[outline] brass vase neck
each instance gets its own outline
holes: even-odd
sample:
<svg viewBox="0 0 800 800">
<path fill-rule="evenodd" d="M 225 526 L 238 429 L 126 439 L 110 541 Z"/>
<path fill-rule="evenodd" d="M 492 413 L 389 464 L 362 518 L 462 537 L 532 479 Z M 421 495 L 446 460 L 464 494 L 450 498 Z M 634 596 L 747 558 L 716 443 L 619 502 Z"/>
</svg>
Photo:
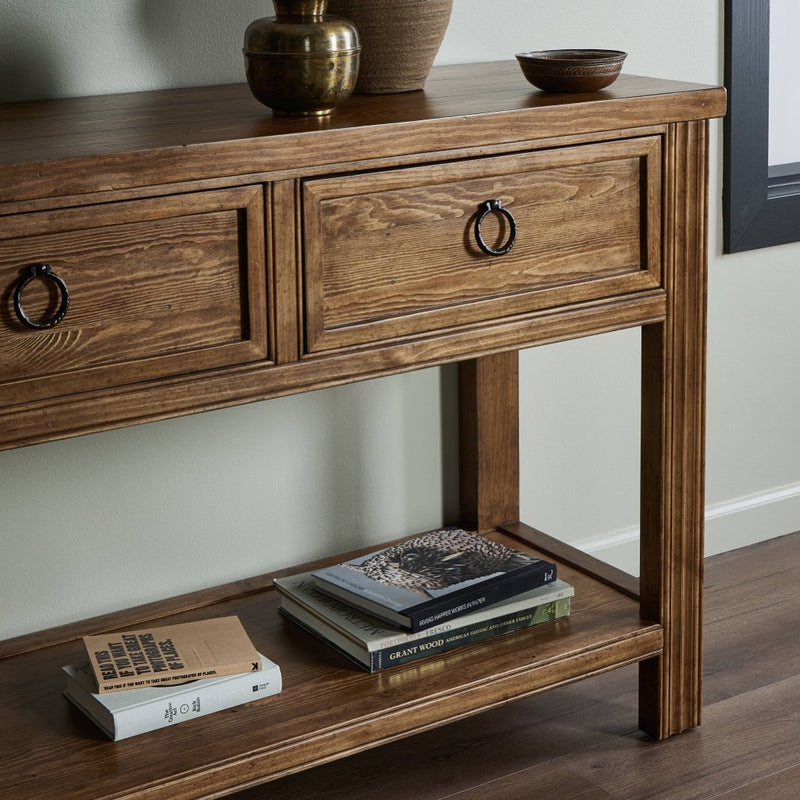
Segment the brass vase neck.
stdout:
<svg viewBox="0 0 800 800">
<path fill-rule="evenodd" d="M 276 17 L 281 18 L 294 17 L 321 18 L 325 13 L 328 0 L 273 0 L 275 9 Z"/>
</svg>

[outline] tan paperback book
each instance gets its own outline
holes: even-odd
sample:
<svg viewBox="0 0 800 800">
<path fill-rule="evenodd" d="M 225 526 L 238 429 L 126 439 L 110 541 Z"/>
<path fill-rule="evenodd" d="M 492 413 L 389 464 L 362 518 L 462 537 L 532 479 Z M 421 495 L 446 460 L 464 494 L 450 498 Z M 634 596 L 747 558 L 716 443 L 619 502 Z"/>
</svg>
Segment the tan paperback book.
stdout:
<svg viewBox="0 0 800 800">
<path fill-rule="evenodd" d="M 261 670 L 261 659 L 237 616 L 228 616 L 214 619 L 84 637 L 84 642 L 99 693 L 146 687 Z"/>
</svg>

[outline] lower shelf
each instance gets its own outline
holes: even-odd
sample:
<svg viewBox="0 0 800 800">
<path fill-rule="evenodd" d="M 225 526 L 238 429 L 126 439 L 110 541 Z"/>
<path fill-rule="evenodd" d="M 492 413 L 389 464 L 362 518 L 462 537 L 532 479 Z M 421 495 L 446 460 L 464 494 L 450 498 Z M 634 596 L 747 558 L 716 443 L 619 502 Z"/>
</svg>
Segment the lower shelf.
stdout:
<svg viewBox="0 0 800 800">
<path fill-rule="evenodd" d="M 357 670 L 350 662 L 279 615 L 277 594 L 268 588 L 210 604 L 207 599 L 226 592 L 197 593 L 193 609 L 165 616 L 169 604 L 157 604 L 161 623 L 238 613 L 257 648 L 281 665 L 285 688 L 279 696 L 116 743 L 108 742 L 97 729 L 62 697 L 63 681 L 60 666 L 81 660 L 82 644 L 73 639 L 0 660 L 0 761 L 5 765 L 0 780 L 0 796 L 7 800 L 128 798 L 140 800 L 215 797 L 489 709 L 518 698 L 660 654 L 664 636 L 660 625 L 640 620 L 637 600 L 578 569 L 559 562 L 559 575 L 576 586 L 571 617 L 370 675 Z M 130 626 L 130 614 L 105 619 L 107 629 Z M 536 552 L 517 539 L 498 531 L 492 537 L 514 546 Z M 173 607 L 186 609 L 185 597 Z"/>
</svg>

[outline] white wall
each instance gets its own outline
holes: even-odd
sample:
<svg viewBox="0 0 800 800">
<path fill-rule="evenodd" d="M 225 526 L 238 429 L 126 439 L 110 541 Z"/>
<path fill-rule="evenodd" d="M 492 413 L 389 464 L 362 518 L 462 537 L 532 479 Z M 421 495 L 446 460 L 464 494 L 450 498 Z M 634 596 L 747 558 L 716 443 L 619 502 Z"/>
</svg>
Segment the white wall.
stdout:
<svg viewBox="0 0 800 800">
<path fill-rule="evenodd" d="M 800 107 L 796 101 L 795 88 L 800 80 L 800 65 L 796 57 L 796 35 L 800 27 L 800 4 L 795 0 L 770 0 L 769 95 L 769 117 L 768 162 L 772 166 L 800 162 L 800 145 L 797 140 L 796 132 L 800 123 Z"/>
<path fill-rule="evenodd" d="M 452 369 L 433 370 L 4 453 L 0 453 L 0 638 L 269 570 L 328 553 L 438 525 L 452 512 L 453 474 L 438 465 L 453 420 Z M 800 246 L 787 246 L 722 258 L 719 214 L 721 123 L 712 123 L 708 461 L 709 551 L 714 552 L 800 528 L 800 372 L 797 368 L 800 320 L 794 309 L 800 292 Z M 523 518 L 587 549 L 607 554 L 631 570 L 637 516 L 638 334 L 626 332 L 529 351 L 522 355 Z M 263 0 L 0 0 L 0 100 L 72 95 L 242 80 L 241 35 L 248 21 L 271 11 Z M 504 59 L 520 50 L 567 46 L 614 47 L 630 52 L 626 71 L 707 83 L 722 81 L 722 3 L 715 0 L 574 0 L 564 2 L 458 0 L 438 63 Z"/>
</svg>

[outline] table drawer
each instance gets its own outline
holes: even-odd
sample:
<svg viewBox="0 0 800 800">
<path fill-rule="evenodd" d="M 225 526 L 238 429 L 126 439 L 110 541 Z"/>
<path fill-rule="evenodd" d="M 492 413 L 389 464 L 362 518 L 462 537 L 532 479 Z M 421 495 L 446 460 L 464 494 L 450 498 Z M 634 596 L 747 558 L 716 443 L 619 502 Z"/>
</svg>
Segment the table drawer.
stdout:
<svg viewBox="0 0 800 800">
<path fill-rule="evenodd" d="M 481 323 L 557 305 L 593 300 L 658 286 L 661 280 L 661 138 L 651 136 L 609 143 L 601 143 L 362 174 L 308 180 L 303 184 L 306 350 L 314 352 L 415 335 L 439 329 Z M 474 224 L 481 216 L 480 237 L 489 250 L 503 250 L 515 225 L 516 237 L 511 250 L 501 255 L 487 254 L 480 246 Z M 480 213 L 486 201 L 498 201 L 503 209 Z"/>
<path fill-rule="evenodd" d="M 264 235 L 264 190 L 260 185 L 24 214 L 3 219 L 0 228 L 0 404 L 7 405 L 269 358 Z M 70 303 L 63 318 L 53 324 L 67 291 Z M 38 330 L 24 323 L 25 316 L 33 325 L 53 325 Z"/>
</svg>

